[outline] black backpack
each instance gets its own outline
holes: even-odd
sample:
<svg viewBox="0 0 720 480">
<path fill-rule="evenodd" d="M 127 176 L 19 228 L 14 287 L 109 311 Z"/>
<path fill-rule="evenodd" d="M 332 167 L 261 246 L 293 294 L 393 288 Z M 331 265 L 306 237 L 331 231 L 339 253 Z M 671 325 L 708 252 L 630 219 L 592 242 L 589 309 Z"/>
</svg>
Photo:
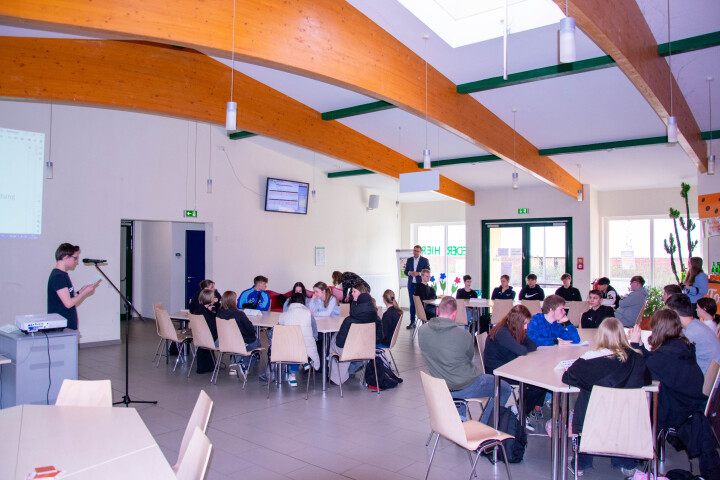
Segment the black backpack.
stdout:
<svg viewBox="0 0 720 480">
<path fill-rule="evenodd" d="M 509 463 L 518 463 L 522 461 L 527 443 L 527 436 L 518 419 L 508 407 L 499 407 L 499 430 L 510 435 L 514 435 L 514 438 L 504 440 L 502 443 L 508 458 Z M 483 452 L 492 461 L 492 448 Z M 489 419 L 490 425 L 492 428 L 494 417 L 494 411 L 491 411 Z M 502 453 L 498 453 L 498 460 L 503 461 Z"/>
<path fill-rule="evenodd" d="M 384 351 L 380 350 L 376 352 L 375 362 L 377 369 L 377 374 L 380 379 L 380 389 L 383 390 L 395 388 L 398 384 L 404 382 L 401 378 L 395 375 L 390 364 L 384 355 Z M 367 363 L 365 369 L 365 381 L 370 389 L 377 389 L 377 384 L 375 376 L 375 370 L 369 361 Z"/>
</svg>

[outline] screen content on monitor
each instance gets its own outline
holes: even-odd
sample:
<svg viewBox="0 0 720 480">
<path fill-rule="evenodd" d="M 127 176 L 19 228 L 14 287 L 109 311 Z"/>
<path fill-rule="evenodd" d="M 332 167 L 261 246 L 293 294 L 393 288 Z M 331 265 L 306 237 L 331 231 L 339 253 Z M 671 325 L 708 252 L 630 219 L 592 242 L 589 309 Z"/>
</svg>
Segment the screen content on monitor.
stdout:
<svg viewBox="0 0 720 480">
<path fill-rule="evenodd" d="M 41 233 L 42 219 L 42 203 L 44 174 L 45 134 L 40 133 L 0 128 L 0 238 L 39 238 Z"/>
<path fill-rule="evenodd" d="M 267 183 L 265 210 L 290 213 L 303 214 L 307 214 L 308 191 L 309 187 L 308 183 L 290 181 L 272 178 L 268 178 Z"/>
</svg>

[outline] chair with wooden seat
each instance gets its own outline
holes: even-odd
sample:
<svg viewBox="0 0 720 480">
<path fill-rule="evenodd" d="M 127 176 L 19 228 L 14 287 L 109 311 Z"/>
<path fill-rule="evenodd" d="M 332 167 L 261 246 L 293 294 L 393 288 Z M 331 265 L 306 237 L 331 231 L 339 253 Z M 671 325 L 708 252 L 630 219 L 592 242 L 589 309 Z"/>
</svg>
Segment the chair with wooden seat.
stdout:
<svg viewBox="0 0 720 480">
<path fill-rule="evenodd" d="M 301 329 L 300 325 L 275 325 L 273 328 L 272 343 L 272 347 L 270 351 L 269 366 L 274 363 L 278 367 L 277 372 L 278 386 L 283 363 L 292 364 L 301 364 L 309 363 L 313 371 L 315 366 L 309 356 L 306 347 L 304 338 Z M 310 372 L 308 372 L 306 386 L 306 400 L 308 399 Z M 271 376 L 268 376 L 267 397 L 269 398 L 270 390 Z"/>
<path fill-rule="evenodd" d="M 443 379 L 435 378 L 421 371 L 421 379 L 430 419 L 431 429 L 437 436 L 430 458 L 425 478 L 427 480 L 437 447 L 440 436 L 444 437 L 468 451 L 471 458 L 472 468 L 469 479 L 473 478 L 481 452 L 489 448 L 500 446 L 505 462 L 508 479 L 511 479 L 507 458 L 502 441 L 513 437 L 472 419 L 462 423 L 446 383 Z M 473 462 L 470 452 L 476 452 L 476 457 Z"/>
<path fill-rule="evenodd" d="M 648 302 L 648 301 L 647 297 L 642 307 L 639 311 L 635 322 L 635 325 L 640 325 L 642 321 L 645 309 L 646 309 Z"/>
<path fill-rule="evenodd" d="M 456 312 L 455 323 L 459 325 L 466 326 L 468 325 L 468 322 L 466 310 L 466 300 L 462 299 L 457 299 L 456 302 L 457 307 Z"/>
<path fill-rule="evenodd" d="M 345 318 L 350 315 L 350 304 L 348 303 L 340 303 L 339 306 L 339 316 L 343 318 Z"/>
<path fill-rule="evenodd" d="M 175 370 L 179 362 L 184 362 L 186 349 L 186 345 L 192 341 L 192 335 L 188 334 L 178 333 L 167 311 L 161 303 L 154 303 L 153 308 L 156 320 L 156 326 L 160 341 L 156 350 L 155 356 L 153 360 L 157 359 L 156 367 L 159 367 L 160 359 L 162 358 L 161 347 L 163 343 L 166 343 L 165 354 L 166 358 L 169 357 L 169 345 L 173 344 L 177 347 L 178 353 L 176 361 L 173 370 Z"/>
<path fill-rule="evenodd" d="M 568 301 L 565 306 L 568 310 L 567 316 L 570 322 L 577 328 L 581 328 L 581 320 L 582 314 L 586 312 L 590 308 L 588 301 Z"/>
<path fill-rule="evenodd" d="M 216 322 L 219 346 L 219 358 L 213 373 L 214 377 L 214 382 L 216 384 L 220 365 L 225 354 L 246 357 L 250 356 L 250 361 L 248 367 L 248 372 L 252 364 L 253 359 L 260 360 L 260 353 L 265 349 L 260 347 L 254 349 L 248 353 L 243 337 L 235 320 L 233 319 L 225 319 L 217 318 Z M 244 390 L 247 380 L 247 376 L 243 374 L 244 378 L 242 387 Z"/>
<path fill-rule="evenodd" d="M 392 353 L 392 349 L 395 345 L 398 339 L 403 317 L 405 312 L 402 312 L 399 318 L 395 329 L 389 346 L 387 347 L 381 346 L 377 346 L 378 349 L 389 352 L 395 369 L 398 374 L 400 373 L 395 361 Z"/>
<path fill-rule="evenodd" d="M 572 441 L 575 452 L 575 478 L 577 478 L 577 454 L 581 453 L 648 460 L 654 459 L 655 454 L 650 410 L 646 392 L 642 389 L 625 389 L 594 386 L 591 392 L 578 449 L 577 434 Z"/>
<path fill-rule="evenodd" d="M 185 455 L 194 432 L 195 428 L 199 428 L 205 434 L 213 406 L 213 401 L 204 390 L 201 390 L 185 430 L 181 443 L 177 461 L 172 468 L 177 473 Z"/>
<path fill-rule="evenodd" d="M 713 359 L 705 373 L 704 377 L 703 394 L 709 397 L 713 389 L 720 371 L 720 365 L 717 361 Z"/>
<path fill-rule="evenodd" d="M 200 428 L 196 426 L 193 432 L 182 460 L 176 471 L 176 478 L 179 480 L 203 480 L 209 463 L 212 445 L 208 437 Z"/>
<path fill-rule="evenodd" d="M 375 372 L 375 378 L 378 379 L 376 361 L 375 363 L 376 329 L 375 323 L 371 323 L 361 324 L 356 323 L 351 324 L 341 355 L 335 352 L 330 354 L 337 362 L 338 376 L 340 376 L 340 362 L 359 361 L 367 361 L 372 360 Z M 340 383 L 340 389 L 341 397 L 343 397 L 342 383 Z M 377 380 L 378 385 L 377 392 L 380 394 L 379 380 Z"/>
<path fill-rule="evenodd" d="M 495 325 L 500 322 L 505 315 L 507 315 L 513 306 L 513 300 L 509 299 L 497 299 L 493 300 L 491 320 L 491 324 Z"/>
<path fill-rule="evenodd" d="M 416 334 L 419 327 L 423 324 L 428 322 L 428 320 L 425 309 L 424 310 L 424 305 L 422 301 L 419 296 L 415 295 L 414 294 L 413 299 L 417 320 L 421 320 L 415 323 L 415 328 L 413 332 L 413 339 Z"/>
<path fill-rule="evenodd" d="M 189 378 L 192 368 L 197 357 L 198 348 L 204 348 L 210 351 L 214 361 L 214 367 L 213 371 L 218 368 L 219 362 L 219 355 L 215 356 L 215 352 L 220 350 L 216 346 L 211 331 L 202 315 L 189 314 L 189 324 L 193 337 L 193 356 L 188 373 Z M 214 375 L 211 375 L 210 381 L 213 382 Z"/>
<path fill-rule="evenodd" d="M 55 404 L 55 406 L 101 407 L 112 407 L 112 393 L 110 380 L 96 380 L 98 381 L 64 379 L 60 388 Z"/>
<path fill-rule="evenodd" d="M 528 300 L 524 299 L 519 302 L 529 310 L 531 315 L 534 315 L 538 313 L 541 313 L 541 301 L 539 300 Z"/>
</svg>

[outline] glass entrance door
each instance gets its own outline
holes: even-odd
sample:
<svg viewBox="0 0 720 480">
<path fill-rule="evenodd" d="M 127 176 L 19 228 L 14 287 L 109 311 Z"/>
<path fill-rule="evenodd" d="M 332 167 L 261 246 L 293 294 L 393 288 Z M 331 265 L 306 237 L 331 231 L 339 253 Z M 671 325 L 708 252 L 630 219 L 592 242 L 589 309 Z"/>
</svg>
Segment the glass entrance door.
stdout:
<svg viewBox="0 0 720 480">
<path fill-rule="evenodd" d="M 572 218 L 565 217 L 527 220 L 482 220 L 482 296 L 488 299 L 494 287 L 500 286 L 500 276 L 506 274 L 510 276 L 510 284 L 517 293 L 525 284 L 525 277 L 530 273 L 537 274 L 538 284 L 544 289 L 546 296 L 553 294 L 561 284 L 560 278 L 563 273 L 572 273 Z"/>
</svg>

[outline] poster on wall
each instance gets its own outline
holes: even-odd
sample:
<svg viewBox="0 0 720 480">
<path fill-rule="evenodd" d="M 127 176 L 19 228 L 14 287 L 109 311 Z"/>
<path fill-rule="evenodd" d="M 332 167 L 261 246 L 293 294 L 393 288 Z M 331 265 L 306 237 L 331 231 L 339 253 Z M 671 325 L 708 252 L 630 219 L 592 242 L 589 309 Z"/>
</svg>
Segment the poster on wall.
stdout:
<svg viewBox="0 0 720 480">
<path fill-rule="evenodd" d="M 407 277 L 404 272 L 406 266 L 407 260 L 413 256 L 413 249 L 406 249 L 404 250 L 396 250 L 396 255 L 398 272 L 399 286 L 400 288 L 407 287 Z"/>
</svg>

